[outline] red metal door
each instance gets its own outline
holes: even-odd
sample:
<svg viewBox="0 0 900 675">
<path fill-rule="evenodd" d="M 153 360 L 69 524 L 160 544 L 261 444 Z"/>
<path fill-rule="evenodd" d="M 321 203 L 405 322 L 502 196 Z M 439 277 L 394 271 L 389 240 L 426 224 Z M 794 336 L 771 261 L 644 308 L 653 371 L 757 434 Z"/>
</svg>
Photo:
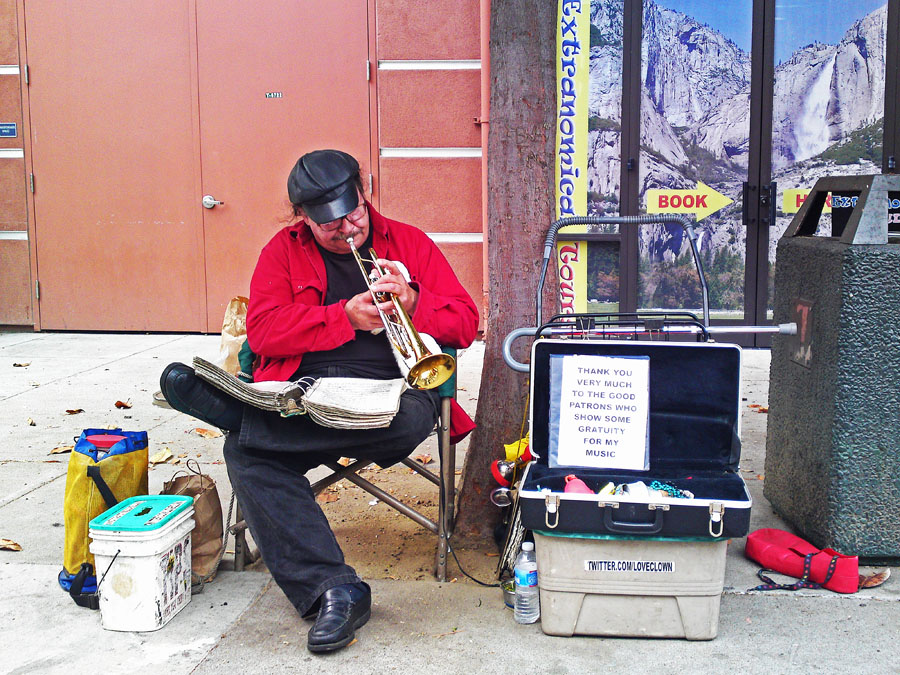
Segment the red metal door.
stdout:
<svg viewBox="0 0 900 675">
<path fill-rule="evenodd" d="M 219 331 L 228 299 L 246 292 L 259 249 L 289 217 L 285 178 L 299 154 L 320 147 L 339 147 L 357 155 L 367 173 L 370 161 L 367 0 L 276 0 L 255 4 L 230 0 L 187 0 L 166 3 L 29 0 L 25 2 L 27 56 L 31 78 L 28 94 L 31 133 L 29 143 L 35 177 L 34 209 L 36 261 L 40 288 L 40 327 L 45 329 Z M 207 210 L 201 205 L 204 194 L 224 203 Z"/>
<path fill-rule="evenodd" d="M 198 155 L 192 94 L 191 21 L 189 2 L 60 2 L 56 0 L 29 0 L 25 3 L 27 60 L 29 68 L 30 149 L 35 177 L 34 222 L 41 327 L 45 329 L 88 329 L 197 331 L 205 329 L 206 321 Z"/>
<path fill-rule="evenodd" d="M 219 331 L 226 303 L 232 296 L 248 294 L 250 277 L 260 249 L 289 217 L 286 189 L 287 175 L 301 153 L 318 148 L 337 147 L 355 155 L 368 173 L 370 158 L 367 10 L 367 0 L 314 1 L 270 0 L 257 6 L 238 0 L 197 0 L 198 60 L 203 193 L 225 204 L 204 211 L 209 331 Z"/>
</svg>

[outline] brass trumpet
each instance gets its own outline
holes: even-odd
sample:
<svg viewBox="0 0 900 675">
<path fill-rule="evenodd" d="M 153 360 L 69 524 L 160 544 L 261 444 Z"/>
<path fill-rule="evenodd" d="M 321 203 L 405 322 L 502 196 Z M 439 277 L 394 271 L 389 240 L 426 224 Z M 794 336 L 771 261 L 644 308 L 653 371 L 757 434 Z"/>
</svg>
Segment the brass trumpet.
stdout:
<svg viewBox="0 0 900 675">
<path fill-rule="evenodd" d="M 377 263 L 377 254 L 374 249 L 369 249 L 370 259 L 363 260 L 353 242 L 353 237 L 347 237 L 347 241 L 365 279 L 402 373 L 410 386 L 420 389 L 431 389 L 439 386 L 450 378 L 456 370 L 455 358 L 442 352 L 431 336 L 425 336 L 433 343 L 430 350 L 415 328 L 408 314 L 395 294 L 389 293 L 377 292 L 372 289 L 372 283 L 386 273 Z M 385 313 L 377 304 L 390 300 L 394 309 Z M 368 273 L 363 262 L 369 262 L 372 266 L 372 271 Z"/>
</svg>

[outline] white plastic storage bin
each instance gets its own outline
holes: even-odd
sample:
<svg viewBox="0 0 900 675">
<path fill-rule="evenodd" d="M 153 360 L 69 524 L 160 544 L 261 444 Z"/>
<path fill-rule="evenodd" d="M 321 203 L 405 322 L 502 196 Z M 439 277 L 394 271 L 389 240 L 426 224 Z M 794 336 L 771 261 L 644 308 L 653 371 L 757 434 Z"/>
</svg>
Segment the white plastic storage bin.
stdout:
<svg viewBox="0 0 900 675">
<path fill-rule="evenodd" d="M 159 629 L 187 605 L 191 598 L 191 532 L 194 527 L 192 497 L 155 495 L 134 497 L 123 501 L 90 522 L 91 550 L 95 557 L 100 599 L 102 628 L 118 631 L 153 631 Z"/>
<path fill-rule="evenodd" d="M 685 638 L 689 640 L 707 640 L 716 638 L 721 595 L 723 590 L 727 540 L 671 539 L 601 535 L 554 535 L 535 531 L 541 606 L 541 625 L 544 633 L 558 636 L 589 635 L 633 637 Z"/>
</svg>

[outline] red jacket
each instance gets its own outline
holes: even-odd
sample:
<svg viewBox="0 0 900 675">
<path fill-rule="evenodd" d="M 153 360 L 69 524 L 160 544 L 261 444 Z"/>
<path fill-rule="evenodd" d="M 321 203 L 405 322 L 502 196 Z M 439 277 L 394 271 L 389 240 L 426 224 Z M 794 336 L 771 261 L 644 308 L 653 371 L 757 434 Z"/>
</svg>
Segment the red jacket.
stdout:
<svg viewBox="0 0 900 675">
<path fill-rule="evenodd" d="M 253 373 L 255 381 L 284 381 L 290 378 L 300 365 L 304 352 L 333 349 L 355 338 L 355 331 L 343 309 L 345 301 L 325 306 L 321 304 L 326 292 L 327 281 L 324 263 L 311 232 L 305 223 L 300 222 L 281 229 L 263 249 L 252 277 L 247 318 L 247 337 L 250 348 L 261 357 Z M 431 335 L 440 345 L 458 348 L 468 347 L 476 336 L 479 311 L 435 243 L 419 229 L 381 216 L 370 204 L 368 208 L 374 248 L 380 257 L 403 262 L 409 270 L 411 284 L 419 293 L 416 309 L 411 318 L 417 330 Z M 455 443 L 474 428 L 474 423 L 455 401 L 452 405 L 451 433 Z"/>
</svg>

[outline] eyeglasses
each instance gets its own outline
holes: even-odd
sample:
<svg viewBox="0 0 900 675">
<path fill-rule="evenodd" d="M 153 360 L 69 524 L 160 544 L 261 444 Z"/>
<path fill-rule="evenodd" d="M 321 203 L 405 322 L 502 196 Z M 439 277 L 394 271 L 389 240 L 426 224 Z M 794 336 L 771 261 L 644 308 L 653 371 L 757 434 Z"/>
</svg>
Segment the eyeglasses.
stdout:
<svg viewBox="0 0 900 675">
<path fill-rule="evenodd" d="M 363 202 L 352 211 L 343 217 L 329 222 L 318 224 L 321 229 L 327 232 L 331 232 L 340 228 L 344 220 L 346 220 L 354 224 L 362 219 L 367 213 L 367 206 L 365 202 Z"/>
</svg>

